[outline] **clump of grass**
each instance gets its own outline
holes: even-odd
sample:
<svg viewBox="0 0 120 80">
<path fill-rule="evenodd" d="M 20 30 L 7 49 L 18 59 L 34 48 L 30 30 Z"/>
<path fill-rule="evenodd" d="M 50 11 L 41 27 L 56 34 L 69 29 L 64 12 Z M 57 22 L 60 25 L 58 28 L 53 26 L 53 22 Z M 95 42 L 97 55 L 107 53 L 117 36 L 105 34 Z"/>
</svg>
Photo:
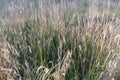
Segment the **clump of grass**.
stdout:
<svg viewBox="0 0 120 80">
<path fill-rule="evenodd" d="M 7 28 L 1 28 L 4 30 L 1 34 L 2 38 L 1 40 L 0 61 L 5 60 L 1 64 L 2 67 L 0 68 L 2 75 L 5 74 L 2 79 L 12 79 L 25 80 L 29 79 L 36 80 L 73 80 L 71 79 L 78 80 L 95 80 L 108 79 L 112 77 L 110 76 L 105 76 L 110 74 L 108 64 L 111 57 L 114 53 L 119 52 L 119 40 L 115 39 L 115 35 L 119 35 L 118 31 L 110 27 L 115 25 L 116 24 L 114 16 L 110 15 L 110 17 L 105 14 L 101 15 L 97 14 L 98 13 L 97 8 L 95 14 L 89 9 L 85 12 L 80 12 L 79 6 L 75 6 L 75 2 L 71 7 L 66 7 L 66 5 L 61 3 L 57 5 L 46 4 L 41 2 L 40 23 L 39 25 L 35 19 L 26 18 L 22 23 L 15 23 L 7 25 L 3 25 Z M 11 72 L 5 73 L 2 71 L 4 68 Z M 2 52 L 6 50 L 6 53 Z M 94 6 L 94 7 L 97 5 L 92 4 Z M 2 45 L 4 44 L 2 43 L 6 44 L 8 45 Z"/>
<path fill-rule="evenodd" d="M 0 71 L 1 79 L 7 79 L 5 80 L 14 79 L 19 79 L 20 80 L 21 79 L 21 75 L 19 74 L 19 70 L 20 66 L 19 68 L 19 63 L 17 59 L 17 55 L 18 57 L 19 55 L 16 49 L 10 44 L 8 43 L 10 42 L 0 42 L 0 49 L 1 47 L 0 52 L 0 62 L 1 60 L 0 67 Z"/>
</svg>

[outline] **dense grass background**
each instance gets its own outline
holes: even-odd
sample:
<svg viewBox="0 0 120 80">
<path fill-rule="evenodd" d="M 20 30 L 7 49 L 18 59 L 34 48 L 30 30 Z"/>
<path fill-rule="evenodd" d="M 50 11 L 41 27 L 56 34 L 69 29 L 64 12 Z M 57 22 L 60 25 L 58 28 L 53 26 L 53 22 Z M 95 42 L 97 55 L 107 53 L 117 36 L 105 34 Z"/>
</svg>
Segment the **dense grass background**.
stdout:
<svg viewBox="0 0 120 80">
<path fill-rule="evenodd" d="M 0 24 L 0 61 L 0 71 L 1 79 L 6 80 L 63 80 L 110 80 L 114 78 L 115 80 L 119 80 L 119 70 L 117 67 L 117 61 L 115 61 L 115 56 L 120 53 L 120 24 L 119 26 L 120 18 L 119 11 L 118 11 L 120 1 L 112 3 L 112 1 L 106 1 L 105 4 L 101 4 L 104 6 L 100 6 L 100 2 L 87 0 L 86 2 L 82 0 L 81 1 L 75 0 L 66 2 L 64 1 L 59 2 L 59 0 L 54 2 L 49 1 L 45 0 L 36 4 L 35 11 L 33 7 L 35 5 L 34 3 L 32 7 L 28 8 L 30 6 L 29 2 L 23 1 L 21 4 L 25 10 L 24 15 L 20 15 L 18 11 L 15 9 L 16 16 L 12 15 L 1 17 Z M 10 13 L 7 14 L 12 14 L 12 12 Z M 113 7 L 117 7 L 116 9 Z"/>
</svg>

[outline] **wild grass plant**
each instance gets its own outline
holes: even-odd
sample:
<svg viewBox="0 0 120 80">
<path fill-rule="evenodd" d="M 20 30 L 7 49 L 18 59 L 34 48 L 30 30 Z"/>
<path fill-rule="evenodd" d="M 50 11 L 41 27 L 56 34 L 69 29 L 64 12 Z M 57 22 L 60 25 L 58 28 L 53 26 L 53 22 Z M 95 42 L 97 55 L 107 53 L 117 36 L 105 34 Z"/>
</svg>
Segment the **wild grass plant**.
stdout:
<svg viewBox="0 0 120 80">
<path fill-rule="evenodd" d="M 111 14 L 109 17 L 108 13 L 104 12 L 101 15 L 99 11 L 96 2 L 93 3 L 91 2 L 88 7 L 89 8 L 83 7 L 87 9 L 85 10 L 78 5 L 76 4 L 80 1 L 76 2 L 70 2 L 68 6 L 63 2 L 60 3 L 56 5 L 57 4 L 53 4 L 51 5 L 49 1 L 47 4 L 44 2 L 40 2 L 40 9 L 39 16 L 40 24 L 38 24 L 36 17 L 35 15 L 32 19 L 28 17 L 24 19 L 24 17 L 21 22 L 14 22 L 9 23 L 9 25 L 4 21 L 0 23 L 1 29 L 0 37 L 1 35 L 0 44 L 0 61 L 1 59 L 0 67 L 0 71 L 1 79 L 10 80 L 110 80 L 113 78 L 117 79 L 116 75 L 114 75 L 119 73 L 116 69 L 117 62 L 114 62 L 114 57 L 118 54 L 120 53 L 120 33 L 119 17 L 116 17 L 116 14 Z"/>
</svg>

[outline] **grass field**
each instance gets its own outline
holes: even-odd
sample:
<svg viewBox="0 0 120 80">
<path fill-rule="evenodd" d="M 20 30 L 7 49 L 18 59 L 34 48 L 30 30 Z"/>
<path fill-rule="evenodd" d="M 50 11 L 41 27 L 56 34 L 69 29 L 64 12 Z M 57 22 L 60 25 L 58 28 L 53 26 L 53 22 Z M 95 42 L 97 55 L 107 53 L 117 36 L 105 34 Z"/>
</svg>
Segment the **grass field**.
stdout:
<svg viewBox="0 0 120 80">
<path fill-rule="evenodd" d="M 120 75 L 119 62 L 120 56 L 119 58 L 120 50 L 120 14 L 119 10 L 120 6 L 119 7 L 120 1 L 114 3 L 110 0 L 105 4 L 101 6 L 94 0 L 87 0 L 90 2 L 86 4 L 84 0 L 72 0 L 68 2 L 63 1 L 54 3 L 54 0 L 51 4 L 49 0 L 44 0 L 37 3 L 37 7 L 32 3 L 26 2 L 26 7 L 24 4 L 23 7 L 24 9 L 22 14 L 18 13 L 20 12 L 16 8 L 11 13 L 8 9 L 8 15 L 6 14 L 0 17 L 0 80 L 119 80 Z M 114 5 L 111 8 L 110 4 Z"/>
</svg>

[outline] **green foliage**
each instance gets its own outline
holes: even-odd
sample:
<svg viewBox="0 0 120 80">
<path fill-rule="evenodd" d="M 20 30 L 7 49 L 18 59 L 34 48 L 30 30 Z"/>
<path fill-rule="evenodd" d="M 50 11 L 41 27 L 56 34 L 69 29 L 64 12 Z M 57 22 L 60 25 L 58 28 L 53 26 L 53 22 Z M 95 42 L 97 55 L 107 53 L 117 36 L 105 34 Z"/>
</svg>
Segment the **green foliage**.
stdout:
<svg viewBox="0 0 120 80">
<path fill-rule="evenodd" d="M 24 23 L 19 26 L 17 25 L 19 24 L 6 25 L 6 27 L 4 31 L 3 37 L 6 36 L 5 38 L 18 52 L 19 56 L 16 57 L 18 58 L 12 58 L 19 62 L 19 67 L 20 67 L 18 71 L 23 80 L 28 80 L 26 79 L 35 80 L 56 80 L 55 76 L 59 77 L 59 79 L 58 80 L 66 79 L 64 80 L 97 80 L 101 79 L 102 75 L 106 69 L 107 62 L 109 57 L 108 52 L 109 54 L 108 48 L 111 48 L 112 44 L 111 42 L 110 44 L 112 38 L 105 35 L 112 34 L 110 32 L 103 28 L 106 27 L 107 22 L 113 21 L 111 20 L 113 16 L 108 14 L 108 15 L 103 18 L 99 16 L 92 19 L 86 18 L 88 17 L 87 12 L 87 3 L 83 2 L 85 6 L 85 8 L 81 9 L 67 8 L 67 10 L 61 9 L 61 6 L 59 7 L 58 12 L 48 8 L 45 8 L 45 12 L 43 9 L 43 11 L 40 15 L 41 24 L 39 25 L 37 24 L 37 20 L 35 19 L 26 18 Z M 72 57 L 67 61 L 67 51 L 71 51 Z M 61 1 L 55 0 L 57 4 Z M 67 66 L 64 67 L 64 64 L 69 64 Z M 110 46 L 106 46 L 108 42 Z M 0 22 L 0 27 L 2 24 L 0 20 Z M 45 68 L 41 69 L 41 66 Z M 37 1 L 35 4 L 38 5 Z M 73 0 L 69 0 L 67 1 L 71 1 Z M 45 5 L 48 6 L 50 5 Z"/>
<path fill-rule="evenodd" d="M 105 66 L 103 67 L 96 67 L 96 66 L 99 62 L 101 66 L 102 66 L 107 56 L 103 58 L 104 55 L 102 55 L 107 53 L 105 52 L 100 52 L 99 46 L 96 43 L 94 46 L 91 40 L 91 37 L 85 37 L 85 41 L 81 38 L 84 37 L 77 34 L 79 32 L 72 33 L 72 28 L 71 30 L 68 26 L 66 29 L 64 33 L 59 32 L 59 30 L 56 30 L 51 27 L 53 26 L 49 26 L 43 29 L 43 33 L 40 34 L 40 30 L 37 29 L 41 29 L 43 28 L 38 28 L 35 21 L 31 22 L 30 20 L 26 20 L 24 27 L 22 30 L 22 34 L 9 33 L 9 37 L 8 35 L 9 41 L 10 43 L 15 46 L 16 49 L 20 52 L 20 56 L 18 58 L 19 64 L 20 62 L 20 67 L 21 67 L 19 71 L 21 76 L 23 77 L 23 79 L 31 78 L 32 79 L 36 79 L 38 74 L 37 75 L 36 71 L 39 66 L 45 66 L 50 68 L 53 66 L 48 62 L 52 61 L 55 66 L 57 64 L 58 57 L 58 49 L 61 43 L 62 45 L 62 56 L 60 57 L 63 57 L 65 52 L 68 50 L 71 50 L 73 54 L 72 55 L 73 62 L 72 62 L 70 67 L 67 71 L 65 77 L 66 80 L 75 78 L 77 80 L 89 79 L 90 80 L 96 80 L 98 79 L 100 74 L 105 68 Z M 26 72 L 27 66 L 29 66 L 30 72 L 28 73 Z M 62 43 L 59 42 L 63 41 L 62 42 Z M 98 62 L 95 61 L 97 60 Z M 63 39 L 64 37 L 64 41 Z M 81 46 L 81 50 L 80 48 Z M 74 36 L 71 36 L 72 35 Z M 12 37 L 13 36 L 15 37 Z"/>
</svg>

